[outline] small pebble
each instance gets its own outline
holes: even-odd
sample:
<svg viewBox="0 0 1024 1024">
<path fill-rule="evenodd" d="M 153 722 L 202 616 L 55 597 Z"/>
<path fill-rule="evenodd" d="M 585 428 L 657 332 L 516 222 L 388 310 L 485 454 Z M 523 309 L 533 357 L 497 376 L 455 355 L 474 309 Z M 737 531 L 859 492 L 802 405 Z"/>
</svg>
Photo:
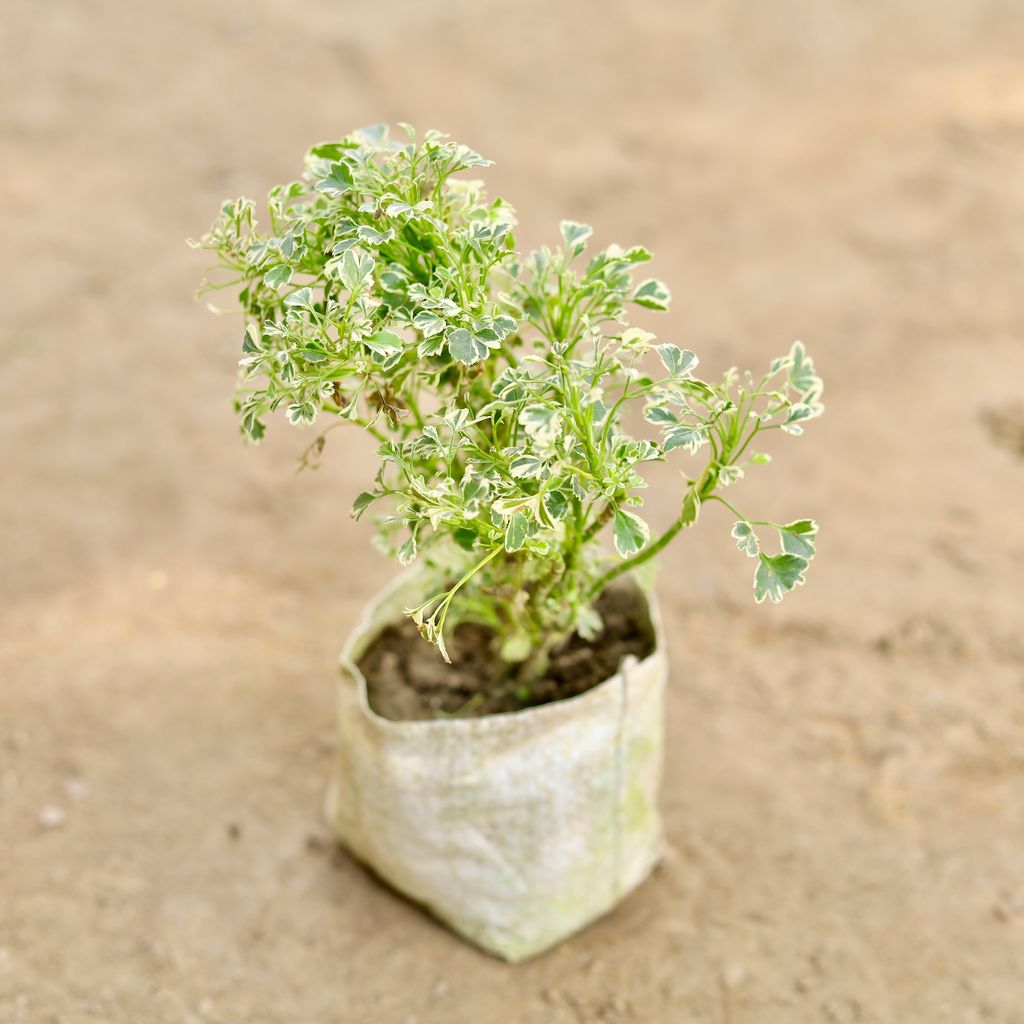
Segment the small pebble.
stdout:
<svg viewBox="0 0 1024 1024">
<path fill-rule="evenodd" d="M 64 784 L 65 791 L 69 797 L 75 800 L 79 800 L 83 799 L 89 795 L 91 791 L 89 784 L 83 779 L 78 777 L 73 777 L 66 780 Z"/>
<path fill-rule="evenodd" d="M 39 815 L 39 822 L 42 827 L 48 829 L 55 829 L 64 825 L 67 817 L 65 811 L 61 808 L 55 805 L 47 805 L 41 811 Z"/>
<path fill-rule="evenodd" d="M 725 967 L 722 973 L 722 979 L 727 988 L 732 989 L 738 988 L 746 979 L 747 975 L 747 971 L 741 964 L 735 963 L 731 963 Z"/>
<path fill-rule="evenodd" d="M 153 569 L 147 575 L 147 582 L 150 589 L 157 592 L 165 590 L 169 583 L 169 577 L 167 573 L 160 569 Z"/>
</svg>

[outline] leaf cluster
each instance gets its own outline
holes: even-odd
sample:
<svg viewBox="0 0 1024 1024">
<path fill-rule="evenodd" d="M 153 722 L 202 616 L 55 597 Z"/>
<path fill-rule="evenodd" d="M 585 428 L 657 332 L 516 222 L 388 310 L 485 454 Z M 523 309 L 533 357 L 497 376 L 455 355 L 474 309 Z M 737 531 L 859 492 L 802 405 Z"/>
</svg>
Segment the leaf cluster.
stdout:
<svg viewBox="0 0 1024 1024">
<path fill-rule="evenodd" d="M 699 378 L 697 355 L 628 323 L 630 308 L 667 311 L 672 297 L 666 284 L 641 272 L 652 256 L 644 247 L 611 245 L 588 254 L 593 230 L 583 223 L 562 221 L 560 245 L 521 255 L 515 243 L 515 212 L 504 200 L 488 198 L 480 181 L 459 176 L 490 164 L 476 153 L 434 131 L 420 138 L 406 125 L 397 139 L 379 125 L 309 150 L 302 179 L 276 188 L 267 197 L 268 230 L 259 230 L 250 199 L 227 202 L 200 246 L 215 253 L 222 276 L 207 289 L 235 287 L 245 319 L 237 406 L 244 435 L 256 443 L 264 436 L 269 415 L 280 408 L 294 424 L 351 421 L 378 439 L 379 471 L 353 507 L 357 518 L 372 509 L 380 543 L 405 565 L 423 559 L 443 581 L 438 592 L 410 612 L 427 638 L 444 650 L 446 629 L 461 618 L 487 622 L 500 633 L 506 658 L 523 662 L 527 680 L 542 670 L 547 651 L 574 630 L 593 638 L 600 628 L 593 601 L 613 578 L 646 562 L 699 517 L 702 504 L 719 500 L 736 513 L 736 546 L 755 560 L 755 599 L 776 601 L 803 581 L 818 529 L 811 519 L 780 524 L 747 518 L 719 493 L 770 458 L 750 446 L 773 429 L 797 436 L 821 411 L 822 382 L 799 342 L 761 377 L 732 370 L 715 383 Z M 641 513 L 647 463 L 689 455 L 699 468 L 685 474 L 678 517 L 656 538 Z M 777 532 L 782 551 L 765 553 L 757 530 Z M 645 436 L 632 436 L 624 422 L 633 410 L 642 415 Z M 614 556 L 600 542 L 604 526 L 610 525 Z"/>
</svg>

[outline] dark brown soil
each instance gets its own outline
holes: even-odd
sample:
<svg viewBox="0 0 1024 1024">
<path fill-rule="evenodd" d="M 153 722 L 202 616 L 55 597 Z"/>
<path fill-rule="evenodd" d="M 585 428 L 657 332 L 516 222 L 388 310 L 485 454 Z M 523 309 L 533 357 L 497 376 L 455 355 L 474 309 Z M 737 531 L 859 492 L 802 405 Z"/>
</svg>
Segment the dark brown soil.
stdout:
<svg viewBox="0 0 1024 1024">
<path fill-rule="evenodd" d="M 654 650 L 655 635 L 645 600 L 634 584 L 610 587 L 599 599 L 596 606 L 605 627 L 596 642 L 590 644 L 575 634 L 552 653 L 545 676 L 525 688 L 517 677 L 517 666 L 501 661 L 493 628 L 468 622 L 457 625 L 447 643 L 451 664 L 446 664 L 435 647 L 425 642 L 409 618 L 385 627 L 357 663 L 366 678 L 370 707 L 379 715 L 394 720 L 423 719 L 446 716 L 479 717 L 552 702 L 581 694 L 616 673 L 623 658 L 631 654 L 642 660 Z"/>
</svg>

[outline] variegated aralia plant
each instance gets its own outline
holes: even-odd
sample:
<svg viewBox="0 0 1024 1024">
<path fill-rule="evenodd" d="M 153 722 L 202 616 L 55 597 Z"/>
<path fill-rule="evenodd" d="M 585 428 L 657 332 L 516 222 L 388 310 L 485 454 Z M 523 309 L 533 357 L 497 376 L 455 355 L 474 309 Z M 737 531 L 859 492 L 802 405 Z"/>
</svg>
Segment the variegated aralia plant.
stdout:
<svg viewBox="0 0 1024 1024">
<path fill-rule="evenodd" d="M 293 424 L 352 422 L 377 438 L 380 467 L 373 485 L 355 499 L 354 514 L 376 513 L 379 541 L 405 565 L 418 560 L 438 570 L 444 588 L 408 613 L 446 658 L 445 633 L 460 619 L 490 624 L 526 683 L 544 670 L 549 651 L 574 631 L 591 640 L 602 628 L 593 603 L 613 579 L 644 564 L 698 518 L 703 504 L 720 501 L 738 517 L 732 532 L 738 548 L 754 560 L 754 599 L 776 601 L 803 581 L 818 529 L 812 519 L 778 522 L 750 518 L 720 493 L 769 458 L 754 443 L 773 430 L 797 436 L 821 410 L 822 383 L 800 342 L 759 376 L 730 370 L 718 383 L 698 378 L 696 355 L 627 323 L 630 306 L 666 311 L 671 295 L 663 282 L 636 273 L 651 257 L 646 248 L 612 246 L 585 257 L 591 227 L 567 220 L 561 223 L 562 245 L 521 256 L 515 245 L 515 211 L 501 199 L 488 200 L 480 182 L 456 176 L 490 162 L 435 131 L 420 138 L 403 124 L 404 140 L 377 126 L 310 149 L 302 179 L 273 189 L 268 198 L 269 227 L 258 231 L 251 200 L 228 201 L 201 246 L 214 252 L 227 276 L 205 287 L 237 287 L 245 321 L 237 408 L 245 436 L 260 441 L 268 415 L 281 408 Z M 641 514 L 644 464 L 680 457 L 682 480 L 678 517 L 654 539 Z M 642 409 L 650 437 L 630 437 L 622 420 L 629 409 Z M 605 524 L 612 526 L 613 554 L 600 541 Z M 773 553 L 761 546 L 769 534 L 778 535 L 779 549 Z M 318 456 L 325 439 L 321 433 L 309 451 Z"/>
</svg>

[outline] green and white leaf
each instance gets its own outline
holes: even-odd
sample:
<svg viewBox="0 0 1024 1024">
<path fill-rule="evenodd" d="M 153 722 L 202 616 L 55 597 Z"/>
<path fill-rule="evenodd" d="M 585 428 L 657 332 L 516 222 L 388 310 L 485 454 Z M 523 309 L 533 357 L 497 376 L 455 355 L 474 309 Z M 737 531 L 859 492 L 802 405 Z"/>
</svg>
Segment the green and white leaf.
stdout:
<svg viewBox="0 0 1024 1024">
<path fill-rule="evenodd" d="M 381 331 L 371 337 L 364 340 L 366 346 L 381 362 L 386 363 L 399 357 L 404 349 L 401 339 L 393 332 Z"/>
<path fill-rule="evenodd" d="M 462 433 L 469 422 L 469 411 L 462 407 L 452 406 L 445 410 L 443 417 L 444 422 L 453 433 Z"/>
<path fill-rule="evenodd" d="M 790 406 L 787 418 L 780 428 L 785 432 L 798 437 L 803 433 L 803 428 L 800 424 L 805 421 L 814 418 L 820 414 L 820 407 L 800 403 Z"/>
<path fill-rule="evenodd" d="M 374 267 L 374 260 L 368 255 L 357 249 L 348 249 L 341 257 L 339 273 L 341 281 L 350 292 L 357 292 L 362 288 L 363 284 L 372 272 Z"/>
<path fill-rule="evenodd" d="M 701 505 L 701 499 L 698 492 L 695 487 L 691 487 L 687 492 L 684 498 L 680 519 L 683 525 L 687 527 L 691 526 L 697 522 L 699 516 Z"/>
<path fill-rule="evenodd" d="M 814 557 L 818 526 L 814 520 L 804 519 L 781 526 L 778 530 L 784 551 L 808 560 Z"/>
<path fill-rule="evenodd" d="M 507 552 L 514 552 L 520 550 L 526 542 L 529 530 L 529 523 L 526 517 L 521 513 L 517 512 L 508 517 L 505 529 L 504 547 Z"/>
<path fill-rule="evenodd" d="M 645 521 L 632 513 L 619 509 L 615 513 L 613 524 L 613 539 L 616 550 L 621 557 L 628 558 L 642 550 L 647 544 L 650 534 L 649 528 Z"/>
<path fill-rule="evenodd" d="M 430 338 L 444 331 L 447 326 L 446 321 L 433 312 L 428 310 L 423 310 L 416 314 L 413 320 L 413 326 L 422 332 L 424 338 Z"/>
<path fill-rule="evenodd" d="M 800 341 L 796 341 L 792 347 L 788 359 L 788 383 L 797 393 L 803 396 L 810 394 L 819 396 L 822 389 L 822 382 L 820 377 L 816 374 L 813 361 Z"/>
<path fill-rule="evenodd" d="M 759 551 L 759 545 L 757 536 L 750 523 L 746 521 L 739 521 L 734 524 L 730 535 L 735 539 L 737 548 L 750 557 L 756 557 Z"/>
<path fill-rule="evenodd" d="M 370 492 L 363 492 L 358 495 L 353 504 L 352 509 L 352 517 L 358 521 L 367 508 L 375 501 L 379 499 L 381 495 Z"/>
<path fill-rule="evenodd" d="M 543 474 L 546 462 L 534 454 L 524 453 L 513 458 L 509 465 L 509 472 L 515 479 L 537 479 Z"/>
<path fill-rule="evenodd" d="M 662 344 L 654 347 L 669 374 L 675 378 L 687 377 L 699 363 L 698 357 L 690 350 L 682 350 L 674 344 Z"/>
<path fill-rule="evenodd" d="M 671 293 L 667 285 L 656 279 L 652 278 L 646 280 L 639 285 L 633 293 L 632 300 L 637 304 L 650 309 L 661 311 L 667 311 L 671 300 Z"/>
<path fill-rule="evenodd" d="M 624 351 L 632 352 L 641 356 L 647 353 L 656 337 L 653 333 L 636 327 L 630 327 L 622 335 L 621 344 Z"/>
<path fill-rule="evenodd" d="M 718 474 L 719 483 L 725 487 L 729 486 L 734 483 L 743 478 L 744 474 L 742 467 L 735 465 L 724 465 L 719 467 Z"/>
<path fill-rule="evenodd" d="M 560 490 L 553 490 L 543 493 L 543 506 L 549 518 L 554 521 L 562 521 L 568 513 L 571 506 L 570 497 L 564 492 Z"/>
<path fill-rule="evenodd" d="M 428 358 L 440 355 L 445 349 L 447 340 L 443 334 L 437 334 L 431 337 L 424 338 L 417 346 L 417 354 L 422 358 Z"/>
<path fill-rule="evenodd" d="M 707 441 L 706 429 L 702 426 L 693 426 L 681 424 L 667 431 L 663 448 L 664 452 L 667 453 L 677 448 L 684 448 L 693 454 Z"/>
<path fill-rule="evenodd" d="M 755 573 L 754 585 L 755 601 L 760 604 L 766 598 L 773 603 L 779 603 L 785 594 L 805 582 L 804 573 L 808 564 L 807 559 L 788 553 L 772 556 L 759 551 L 757 569 Z"/>
<path fill-rule="evenodd" d="M 651 253 L 643 246 L 637 245 L 631 247 L 621 254 L 621 258 L 626 262 L 630 264 L 637 264 L 649 261 L 653 258 Z M 610 246 L 609 252 L 612 250 Z"/>
<path fill-rule="evenodd" d="M 662 406 L 648 406 L 644 412 L 645 419 L 649 422 L 660 426 L 678 424 L 678 417 L 669 409 Z"/>
<path fill-rule="evenodd" d="M 269 288 L 276 290 L 288 284 L 293 276 L 293 269 L 290 265 L 284 264 L 279 264 L 268 269 L 264 275 L 264 284 Z"/>
<path fill-rule="evenodd" d="M 398 559 L 401 565 L 406 566 L 410 565 L 415 559 L 417 554 L 417 540 L 415 534 L 409 536 L 405 542 L 400 546 L 397 552 Z"/>
<path fill-rule="evenodd" d="M 560 228 L 567 250 L 571 257 L 579 256 L 586 247 L 586 242 L 592 234 L 592 228 L 588 225 L 564 219 L 560 224 Z"/>
<path fill-rule="evenodd" d="M 488 344 L 477 335 L 464 328 L 456 328 L 448 331 L 447 338 L 450 353 L 455 360 L 465 365 L 471 365 L 485 359 L 489 351 Z"/>
<path fill-rule="evenodd" d="M 287 410 L 287 415 L 289 422 L 296 425 L 305 424 L 312 424 L 316 419 L 317 411 L 313 404 L 309 402 L 303 402 L 290 405 Z"/>
<path fill-rule="evenodd" d="M 330 164 L 327 175 L 316 184 L 317 189 L 335 196 L 339 196 L 349 191 L 353 185 L 351 173 L 345 164 L 339 161 Z"/>
<path fill-rule="evenodd" d="M 558 410 L 551 406 L 539 405 L 533 405 L 525 407 L 520 414 L 520 422 L 527 434 L 536 444 L 542 447 L 550 446 L 560 435 L 562 420 Z"/>
<path fill-rule="evenodd" d="M 358 229 L 357 235 L 359 240 L 373 246 L 379 246 L 387 243 L 391 241 L 396 237 L 396 233 L 393 228 L 389 228 L 383 232 L 365 225 L 361 225 Z"/>
<path fill-rule="evenodd" d="M 252 354 L 261 352 L 263 348 L 261 335 L 259 329 L 256 324 L 249 323 L 246 328 L 244 334 L 242 348 L 243 353 Z"/>
</svg>

